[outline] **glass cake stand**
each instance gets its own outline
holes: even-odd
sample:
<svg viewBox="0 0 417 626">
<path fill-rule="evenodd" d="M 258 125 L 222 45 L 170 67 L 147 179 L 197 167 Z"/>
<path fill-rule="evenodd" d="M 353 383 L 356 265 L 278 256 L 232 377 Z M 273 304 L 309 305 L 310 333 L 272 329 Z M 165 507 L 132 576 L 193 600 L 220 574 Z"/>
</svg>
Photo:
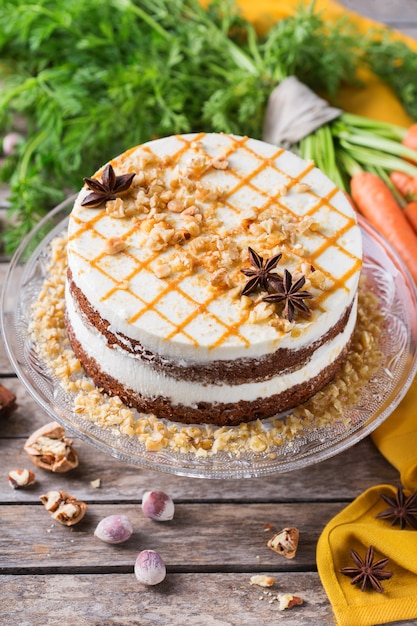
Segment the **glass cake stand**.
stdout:
<svg viewBox="0 0 417 626">
<path fill-rule="evenodd" d="M 347 410 L 342 419 L 323 427 L 313 427 L 295 435 L 293 439 L 262 453 L 246 451 L 239 455 L 226 450 L 202 458 L 191 452 L 183 453 L 166 448 L 159 451 L 149 451 L 137 437 L 125 435 L 115 428 L 104 427 L 88 421 L 74 411 L 72 394 L 67 391 L 38 354 L 28 327 L 31 320 L 31 306 L 37 299 L 48 271 L 51 241 L 65 231 L 74 198 L 70 198 L 50 212 L 22 242 L 11 261 L 2 293 L 1 320 L 6 349 L 14 369 L 28 391 L 50 418 L 59 422 L 74 436 L 79 437 L 102 451 L 132 464 L 179 475 L 204 478 L 239 478 L 256 477 L 272 473 L 283 473 L 311 465 L 337 454 L 353 445 L 368 435 L 389 416 L 407 392 L 417 370 L 417 291 L 413 281 L 401 260 L 385 240 L 364 220 L 360 219 L 364 243 L 364 271 L 371 289 L 377 292 L 381 302 L 384 319 L 380 345 L 384 360 L 377 372 L 363 388 L 360 400 L 355 406 Z"/>
</svg>

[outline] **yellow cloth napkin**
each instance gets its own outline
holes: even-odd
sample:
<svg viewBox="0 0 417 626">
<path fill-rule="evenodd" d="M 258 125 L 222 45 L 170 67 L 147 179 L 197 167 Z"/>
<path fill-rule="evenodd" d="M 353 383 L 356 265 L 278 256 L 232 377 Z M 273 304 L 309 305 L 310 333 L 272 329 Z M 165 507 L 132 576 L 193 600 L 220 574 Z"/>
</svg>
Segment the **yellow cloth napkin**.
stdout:
<svg viewBox="0 0 417 626">
<path fill-rule="evenodd" d="M 395 497 L 397 486 L 379 485 L 367 490 L 327 524 L 317 544 L 317 563 L 320 576 L 340 626 L 364 626 L 417 618 L 417 531 L 392 526 L 389 520 L 374 519 L 377 513 L 387 509 L 388 505 L 380 498 L 380 492 Z M 411 491 L 417 490 L 417 379 L 399 406 L 373 435 L 373 440 L 381 452 L 398 470 L 404 487 Z M 343 89 L 339 95 L 338 105 L 345 110 L 375 119 L 388 121 L 406 127 L 412 122 L 391 90 L 369 72 L 363 72 L 360 77 L 366 82 L 363 87 Z M 363 558 L 370 544 L 375 547 L 375 560 L 387 556 L 390 560 L 385 569 L 394 573 L 393 577 L 382 582 L 384 594 L 372 590 L 361 592 L 359 587 L 351 584 L 351 579 L 339 572 L 340 568 L 352 566 L 349 549 L 354 548 Z M 300 0 L 236 0 L 245 17 L 253 22 L 259 31 L 265 31 L 278 19 L 292 15 L 300 5 Z M 332 0 L 316 0 L 316 10 L 323 11 L 326 20 L 335 20 L 346 14 L 353 22 L 358 32 L 366 32 L 381 25 L 348 11 Z M 416 51 L 417 42 L 400 34 L 392 34 L 408 43 Z M 304 4 L 309 5 L 311 0 L 304 0 Z"/>
<path fill-rule="evenodd" d="M 380 451 L 391 464 L 398 469 L 402 485 L 410 491 L 417 491 L 417 378 L 415 378 L 407 394 L 398 407 L 388 418 L 372 435 L 373 441 Z M 415 534 L 416 540 L 416 559 L 417 557 L 417 530 Z"/>
<path fill-rule="evenodd" d="M 384 623 L 417 618 L 417 530 L 400 529 L 399 525 L 391 526 L 390 520 L 374 519 L 377 514 L 387 509 L 388 505 L 379 497 L 381 492 L 394 498 L 397 489 L 389 485 L 380 485 L 367 490 L 329 522 L 319 539 L 317 546 L 317 563 L 322 584 L 331 602 L 338 626 L 373 626 Z M 390 559 L 384 569 L 393 573 L 392 579 L 380 581 L 385 593 L 378 593 L 372 589 L 362 592 L 359 586 L 350 584 L 352 579 L 339 572 L 340 568 L 354 566 L 350 558 L 351 547 L 363 557 L 370 545 L 374 545 L 375 553 L 374 562 L 386 556 Z"/>
</svg>

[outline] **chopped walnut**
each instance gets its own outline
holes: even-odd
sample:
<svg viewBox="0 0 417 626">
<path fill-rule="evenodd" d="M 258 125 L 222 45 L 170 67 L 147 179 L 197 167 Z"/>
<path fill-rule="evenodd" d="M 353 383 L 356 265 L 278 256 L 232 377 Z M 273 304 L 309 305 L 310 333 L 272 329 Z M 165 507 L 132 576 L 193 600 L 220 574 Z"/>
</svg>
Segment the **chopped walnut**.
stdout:
<svg viewBox="0 0 417 626">
<path fill-rule="evenodd" d="M 297 596 L 290 594 L 278 594 L 277 598 L 279 602 L 279 610 L 291 609 L 295 606 L 299 606 L 303 604 L 303 599 Z"/>
<path fill-rule="evenodd" d="M 106 204 L 106 213 L 114 218 L 121 218 L 125 217 L 125 209 L 123 200 L 121 198 L 117 198 L 114 200 L 108 201 Z"/>
<path fill-rule="evenodd" d="M 243 312 L 243 310 L 247 310 L 251 308 L 253 304 L 253 300 L 248 296 L 246 295 L 242 295 L 240 301 L 240 308 Z M 241 289 L 239 286 L 238 292 L 237 290 L 236 297 L 237 297 L 241 295 Z"/>
<path fill-rule="evenodd" d="M 127 245 L 126 241 L 118 237 L 107 239 L 104 248 L 104 252 L 109 255 L 115 255 L 121 252 L 127 248 Z"/>
<path fill-rule="evenodd" d="M 143 169 L 149 168 L 151 166 L 155 165 L 158 161 L 158 156 L 150 151 L 144 151 L 141 155 L 139 160 L 140 168 Z"/>
<path fill-rule="evenodd" d="M 276 330 L 284 333 L 288 333 L 291 332 L 294 326 L 294 323 L 284 318 L 274 318 L 269 321 L 269 325 L 276 329 Z"/>
<path fill-rule="evenodd" d="M 168 202 L 167 207 L 168 210 L 174 213 L 181 213 L 184 211 L 185 207 L 183 203 L 177 199 L 173 199 Z"/>
<path fill-rule="evenodd" d="M 279 227 L 278 223 L 271 218 L 267 218 L 269 219 L 262 220 L 260 223 L 260 227 L 268 234 L 270 234 L 279 228 Z"/>
<path fill-rule="evenodd" d="M 289 559 L 291 559 L 295 557 L 298 546 L 299 536 L 299 530 L 294 527 L 287 527 L 276 534 L 269 540 L 267 545 L 273 550 L 278 553 Z"/>
<path fill-rule="evenodd" d="M 289 189 L 288 185 L 283 184 L 278 187 L 277 190 L 280 196 L 284 196 L 287 195 Z"/>
<path fill-rule="evenodd" d="M 197 255 L 198 253 L 213 250 L 215 245 L 215 239 L 207 235 L 200 235 L 191 241 L 188 247 L 188 251 L 192 254 Z"/>
<path fill-rule="evenodd" d="M 310 273 L 309 278 L 310 283 L 312 287 L 318 288 L 322 290 L 326 290 L 327 282 L 326 277 L 323 273 L 322 271 L 318 270 L 315 271 Z"/>
<path fill-rule="evenodd" d="M 195 215 L 199 214 L 199 208 L 194 205 L 191 205 L 185 209 L 181 212 L 181 215 L 186 216 L 197 216 Z"/>
<path fill-rule="evenodd" d="M 298 182 L 292 188 L 295 193 L 305 193 L 309 191 L 311 191 L 311 187 L 309 184 L 302 182 Z"/>
<path fill-rule="evenodd" d="M 16 469 L 8 472 L 8 480 L 10 485 L 15 489 L 23 488 L 27 487 L 35 482 L 35 474 L 31 470 L 23 469 Z"/>
<path fill-rule="evenodd" d="M 171 243 L 174 245 L 177 244 L 181 244 L 190 239 L 191 235 L 189 231 L 184 229 L 180 229 L 175 231 L 171 239 Z"/>
<path fill-rule="evenodd" d="M 260 301 L 257 305 L 255 309 L 250 312 L 248 320 L 249 323 L 257 323 L 262 322 L 266 320 L 271 317 L 274 313 L 274 309 L 273 305 Z"/>
<path fill-rule="evenodd" d="M 167 263 L 161 263 L 163 262 L 156 264 L 154 268 L 154 274 L 159 278 L 166 278 L 171 275 L 171 268 L 169 264 Z"/>
<path fill-rule="evenodd" d="M 55 422 L 51 422 L 36 431 L 29 437 L 24 445 L 24 449 L 30 457 L 33 463 L 37 466 L 43 469 L 58 473 L 63 473 L 75 468 L 78 466 L 78 457 L 77 453 L 72 446 L 72 442 L 66 438 L 64 428 Z"/>
<path fill-rule="evenodd" d="M 216 157 L 211 160 L 211 164 L 214 169 L 221 170 L 225 170 L 227 169 L 229 164 L 228 161 L 227 157 L 223 156 L 220 156 Z"/>
<path fill-rule="evenodd" d="M 272 576 L 262 575 L 255 575 L 250 578 L 250 583 L 251 585 L 255 585 L 263 587 L 270 587 L 274 584 L 275 580 L 276 579 Z"/>
<path fill-rule="evenodd" d="M 83 502 L 78 500 L 64 491 L 58 491 L 52 490 L 40 496 L 40 500 L 52 517 L 54 519 L 63 525 L 70 526 L 74 525 L 80 521 L 84 516 L 88 506 Z"/>
<path fill-rule="evenodd" d="M 230 276 L 229 272 L 224 268 L 220 268 L 212 273 L 210 277 L 210 283 L 214 286 L 224 288 L 228 288 L 234 286 Z"/>
<path fill-rule="evenodd" d="M 200 225 L 199 225 L 197 220 L 193 219 L 189 219 L 186 224 L 186 228 L 190 235 L 194 237 L 198 236 L 200 234 L 201 230 Z"/>
<path fill-rule="evenodd" d="M 200 201 L 207 202 L 213 201 L 214 202 L 219 201 L 221 197 L 221 192 L 217 189 L 212 189 L 206 188 L 202 186 L 198 186 L 195 193 L 195 198 Z"/>
</svg>

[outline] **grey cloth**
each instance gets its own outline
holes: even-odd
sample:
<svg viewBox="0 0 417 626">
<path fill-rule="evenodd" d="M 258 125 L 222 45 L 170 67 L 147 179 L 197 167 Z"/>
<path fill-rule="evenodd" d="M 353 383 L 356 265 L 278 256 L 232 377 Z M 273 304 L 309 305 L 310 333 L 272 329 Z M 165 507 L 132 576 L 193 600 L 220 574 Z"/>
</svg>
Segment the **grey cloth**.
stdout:
<svg viewBox="0 0 417 626">
<path fill-rule="evenodd" d="M 263 141 L 288 148 L 323 125 L 339 116 L 343 111 L 337 108 L 331 107 L 328 102 L 318 96 L 308 87 L 302 83 L 294 76 L 290 76 L 282 81 L 270 94 L 265 113 L 263 127 Z"/>
</svg>

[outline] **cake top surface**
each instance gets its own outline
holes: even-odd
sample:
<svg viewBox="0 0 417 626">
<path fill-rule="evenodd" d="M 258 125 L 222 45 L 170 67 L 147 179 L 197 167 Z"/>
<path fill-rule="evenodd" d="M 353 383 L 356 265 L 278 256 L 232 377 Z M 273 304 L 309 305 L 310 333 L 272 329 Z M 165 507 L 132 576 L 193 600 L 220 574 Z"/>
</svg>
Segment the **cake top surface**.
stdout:
<svg viewBox="0 0 417 626">
<path fill-rule="evenodd" d="M 222 134 L 199 133 L 162 138 L 126 151 L 96 173 L 78 194 L 70 218 L 68 236 L 68 258 L 73 280 L 113 330 L 138 340 L 146 347 L 170 354 L 203 356 L 224 354 L 228 358 L 246 354 L 251 355 L 313 341 L 335 323 L 355 297 L 361 268 L 362 249 L 361 236 L 354 211 L 343 193 L 314 165 L 281 148 L 253 139 Z M 284 293 L 284 297 L 271 302 L 264 300 L 270 294 Z"/>
</svg>

